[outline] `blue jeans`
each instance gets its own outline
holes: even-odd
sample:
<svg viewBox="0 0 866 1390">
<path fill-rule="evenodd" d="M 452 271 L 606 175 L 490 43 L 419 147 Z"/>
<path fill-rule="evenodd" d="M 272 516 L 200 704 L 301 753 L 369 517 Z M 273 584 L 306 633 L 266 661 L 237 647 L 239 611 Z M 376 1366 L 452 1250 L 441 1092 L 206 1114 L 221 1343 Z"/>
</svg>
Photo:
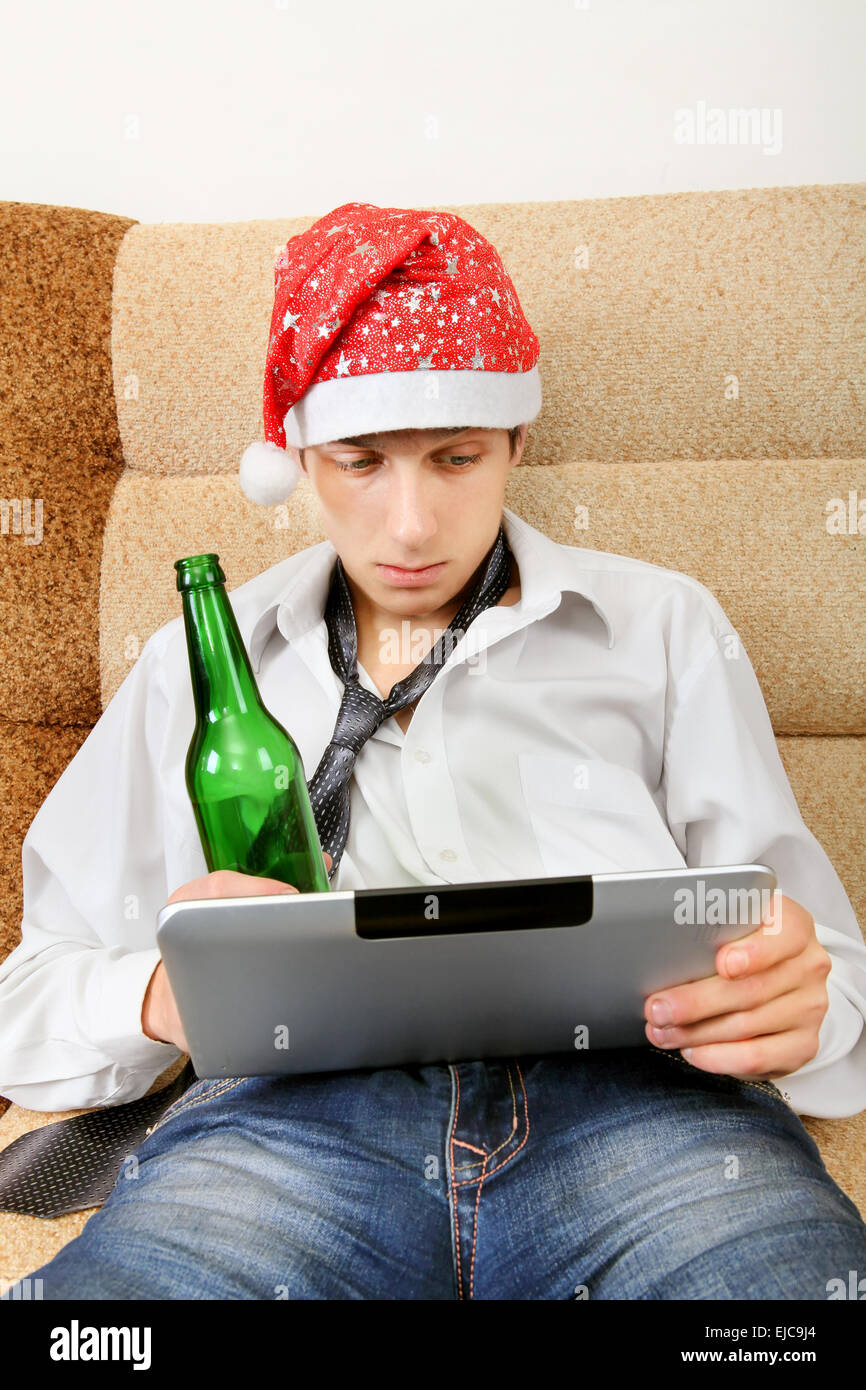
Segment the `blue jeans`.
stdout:
<svg viewBox="0 0 866 1390">
<path fill-rule="evenodd" d="M 674 1054 L 648 1047 L 301 1076 L 199 1080 L 171 1106 L 125 1166 L 109 1198 L 75 1239 L 29 1277 L 42 1277 L 45 1299 L 439 1299 L 826 1300 L 828 1280 L 866 1273 L 866 1228 L 856 1208 L 829 1175 L 811 1137 L 775 1085 L 704 1073 Z"/>
</svg>

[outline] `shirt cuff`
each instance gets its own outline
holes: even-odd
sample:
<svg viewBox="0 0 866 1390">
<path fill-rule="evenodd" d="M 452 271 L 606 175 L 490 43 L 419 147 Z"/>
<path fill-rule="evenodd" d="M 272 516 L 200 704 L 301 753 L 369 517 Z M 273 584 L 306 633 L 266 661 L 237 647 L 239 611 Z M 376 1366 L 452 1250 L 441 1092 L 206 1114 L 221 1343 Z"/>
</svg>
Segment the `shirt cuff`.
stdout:
<svg viewBox="0 0 866 1390">
<path fill-rule="evenodd" d="M 174 1043 L 158 1041 L 147 1036 L 140 1025 L 143 1002 L 150 978 L 161 958 L 159 947 L 146 950 L 120 953 L 105 963 L 98 1002 L 93 1012 L 93 1044 L 116 1063 L 138 1069 L 153 1068 L 160 1070 L 182 1053 Z"/>
<path fill-rule="evenodd" d="M 827 983 L 830 1006 L 819 1031 L 819 1047 L 815 1057 L 795 1072 L 778 1079 L 774 1083 L 797 1113 L 823 1118 L 843 1118 L 857 1114 L 866 1107 L 866 1033 L 862 1011 L 834 983 L 831 970 Z"/>
</svg>

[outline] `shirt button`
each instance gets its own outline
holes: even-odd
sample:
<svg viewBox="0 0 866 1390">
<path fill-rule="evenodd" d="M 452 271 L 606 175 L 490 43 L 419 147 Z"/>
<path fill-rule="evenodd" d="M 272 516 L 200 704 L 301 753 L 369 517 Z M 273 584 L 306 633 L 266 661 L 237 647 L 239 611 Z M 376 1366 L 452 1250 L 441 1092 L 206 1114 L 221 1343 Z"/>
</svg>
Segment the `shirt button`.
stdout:
<svg viewBox="0 0 866 1390">
<path fill-rule="evenodd" d="M 455 861 L 458 857 L 456 852 L 451 849 L 443 849 L 440 853 L 440 859 L 448 861 Z"/>
<path fill-rule="evenodd" d="M 415 752 L 414 756 L 417 761 L 423 763 L 428 763 L 431 759 L 431 755 L 426 750 L 418 748 Z"/>
</svg>

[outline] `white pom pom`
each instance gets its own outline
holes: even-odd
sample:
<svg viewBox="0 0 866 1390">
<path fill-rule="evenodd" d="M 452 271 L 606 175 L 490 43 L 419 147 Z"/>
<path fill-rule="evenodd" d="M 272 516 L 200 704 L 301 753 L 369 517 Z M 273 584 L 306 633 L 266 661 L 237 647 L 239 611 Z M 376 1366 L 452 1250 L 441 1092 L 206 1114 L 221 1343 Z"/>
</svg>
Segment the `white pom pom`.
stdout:
<svg viewBox="0 0 866 1390">
<path fill-rule="evenodd" d="M 250 500 L 264 506 L 273 506 L 285 500 L 294 490 L 301 477 L 300 470 L 292 457 L 288 452 L 272 442 L 254 442 L 246 448 L 240 462 L 239 477 L 241 488 Z"/>
</svg>

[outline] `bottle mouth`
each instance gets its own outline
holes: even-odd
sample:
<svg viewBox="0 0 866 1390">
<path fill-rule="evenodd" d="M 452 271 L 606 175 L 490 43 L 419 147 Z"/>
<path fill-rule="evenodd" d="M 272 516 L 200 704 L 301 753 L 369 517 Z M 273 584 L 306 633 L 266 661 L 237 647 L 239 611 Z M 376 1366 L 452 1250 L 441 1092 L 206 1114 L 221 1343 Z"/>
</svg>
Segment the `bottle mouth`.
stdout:
<svg viewBox="0 0 866 1390">
<path fill-rule="evenodd" d="M 180 591 L 209 586 L 225 581 L 225 575 L 219 563 L 219 556 L 213 552 L 188 557 L 175 561 L 174 566 L 177 572 L 177 589 Z"/>
</svg>

